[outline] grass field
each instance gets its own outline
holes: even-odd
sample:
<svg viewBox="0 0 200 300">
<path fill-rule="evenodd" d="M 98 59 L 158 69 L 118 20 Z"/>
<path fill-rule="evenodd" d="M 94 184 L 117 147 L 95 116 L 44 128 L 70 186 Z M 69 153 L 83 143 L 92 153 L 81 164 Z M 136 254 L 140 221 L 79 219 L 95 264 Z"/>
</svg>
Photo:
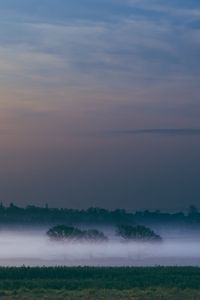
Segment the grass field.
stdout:
<svg viewBox="0 0 200 300">
<path fill-rule="evenodd" d="M 83 300 L 98 300 L 102 299 L 109 300 L 125 300 L 129 299 L 140 300 L 178 300 L 182 299 L 187 300 L 200 300 L 200 268 L 188 267 L 165 267 L 143 268 L 101 268 L 79 267 L 69 268 L 65 267 L 41 268 L 30 268 L 22 267 L 20 268 L 0 268 L 0 300 L 22 299 L 26 299 L 57 300 L 61 299 L 72 300 L 82 299 Z"/>
<path fill-rule="evenodd" d="M 99 289 L 101 290 L 96 289 L 76 291 L 56 290 L 47 290 L 38 289 L 30 290 L 24 290 L 22 289 L 14 291 L 6 291 L 0 292 L 0 299 L 3 300 L 59 300 L 79 300 L 77 299 L 86 300 L 130 300 L 128 299 L 137 300 L 200 300 L 200 290 L 188 289 L 183 290 L 179 289 L 165 289 L 160 288 L 158 289 L 147 289 L 143 290 L 139 289 L 123 290 L 124 291 L 119 290 Z"/>
</svg>

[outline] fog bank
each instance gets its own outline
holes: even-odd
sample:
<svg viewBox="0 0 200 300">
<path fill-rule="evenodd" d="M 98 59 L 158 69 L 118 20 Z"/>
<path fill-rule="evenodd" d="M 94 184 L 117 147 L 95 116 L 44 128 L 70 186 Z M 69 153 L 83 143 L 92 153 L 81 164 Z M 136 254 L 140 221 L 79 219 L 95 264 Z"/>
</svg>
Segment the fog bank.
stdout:
<svg viewBox="0 0 200 300">
<path fill-rule="evenodd" d="M 109 241 L 104 243 L 74 242 L 54 242 L 50 241 L 43 231 L 22 232 L 4 231 L 0 233 L 0 265 L 5 266 L 22 266 L 20 265 L 41 266 L 45 265 L 48 266 L 62 265 L 71 266 L 84 265 L 97 266 L 143 266 L 166 265 L 189 265 L 200 266 L 200 241 L 193 236 L 182 238 L 167 238 L 161 243 L 155 243 L 123 242 L 115 238 L 110 237 Z"/>
</svg>

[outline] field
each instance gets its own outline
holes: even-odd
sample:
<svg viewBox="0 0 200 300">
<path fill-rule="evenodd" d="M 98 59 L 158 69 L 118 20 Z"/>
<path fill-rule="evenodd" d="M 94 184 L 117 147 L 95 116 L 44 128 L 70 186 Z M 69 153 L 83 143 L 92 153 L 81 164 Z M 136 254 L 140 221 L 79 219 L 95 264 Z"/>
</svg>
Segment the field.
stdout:
<svg viewBox="0 0 200 300">
<path fill-rule="evenodd" d="M 165 267 L 143 268 L 99 268 L 83 267 L 69 268 L 65 267 L 35 268 L 22 267 L 20 268 L 0 268 L 0 300 L 22 299 L 40 299 L 57 300 L 61 299 L 72 300 L 78 299 L 87 300 L 93 299 L 124 300 L 130 299 L 139 300 L 165 300 L 177 300 L 181 299 L 190 300 L 200 299 L 200 268 L 188 267 Z"/>
<path fill-rule="evenodd" d="M 76 291 L 56 290 L 37 290 L 23 290 L 2 292 L 0 298 L 2 300 L 38 300 L 79 300 L 77 299 L 86 300 L 147 300 L 200 300 L 200 291 L 191 289 L 182 290 L 178 289 L 148 289 L 142 290 L 138 289 L 124 290 L 123 291 L 117 290 L 105 290 L 101 289 L 99 290 L 95 289 L 87 290 Z"/>
</svg>

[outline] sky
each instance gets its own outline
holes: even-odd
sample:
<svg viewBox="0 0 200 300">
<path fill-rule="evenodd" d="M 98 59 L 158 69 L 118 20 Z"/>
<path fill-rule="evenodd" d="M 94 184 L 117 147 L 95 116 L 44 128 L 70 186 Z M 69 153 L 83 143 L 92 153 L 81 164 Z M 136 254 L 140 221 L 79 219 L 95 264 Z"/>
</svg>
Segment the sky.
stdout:
<svg viewBox="0 0 200 300">
<path fill-rule="evenodd" d="M 111 209 L 122 208 L 129 210 L 143 209 L 184 210 L 191 204 L 199 205 L 200 198 L 200 84 L 200 4 L 198 0 L 83 0 L 0 0 L 0 195 L 0 199 L 6 205 L 12 202 L 23 207 L 30 204 L 43 206 L 46 202 L 51 207 L 66 207 L 84 209 L 93 206 Z"/>
</svg>

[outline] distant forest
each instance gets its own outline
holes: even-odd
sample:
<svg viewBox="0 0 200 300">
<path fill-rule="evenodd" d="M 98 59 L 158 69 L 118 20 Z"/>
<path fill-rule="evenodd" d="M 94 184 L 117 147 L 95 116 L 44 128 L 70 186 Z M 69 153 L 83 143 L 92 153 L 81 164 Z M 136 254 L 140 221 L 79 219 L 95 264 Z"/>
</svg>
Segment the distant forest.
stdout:
<svg viewBox="0 0 200 300">
<path fill-rule="evenodd" d="M 155 224 L 187 226 L 200 226 L 200 213 L 195 206 L 190 206 L 187 213 L 180 212 L 174 213 L 169 213 L 158 211 L 137 211 L 131 213 L 121 209 L 117 209 L 112 211 L 100 208 L 90 208 L 86 210 L 82 210 L 62 208 L 49 208 L 47 204 L 45 207 L 39 207 L 30 205 L 25 208 L 19 207 L 12 203 L 7 207 L 0 203 L 0 225 L 24 225 L 22 224 L 30 225 L 48 225 L 65 224 L 69 225 L 80 224 L 111 225 L 126 224 L 138 224 L 151 225 Z"/>
</svg>

